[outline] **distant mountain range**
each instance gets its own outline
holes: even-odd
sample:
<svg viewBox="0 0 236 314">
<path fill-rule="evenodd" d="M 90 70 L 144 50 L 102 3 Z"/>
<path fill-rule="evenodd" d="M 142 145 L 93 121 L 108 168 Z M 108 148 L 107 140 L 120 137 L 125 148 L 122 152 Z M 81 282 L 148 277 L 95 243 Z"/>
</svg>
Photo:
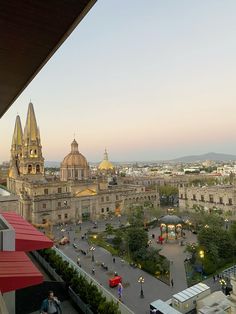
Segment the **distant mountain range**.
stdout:
<svg viewBox="0 0 236 314">
<path fill-rule="evenodd" d="M 181 163 L 185 163 L 202 162 L 207 160 L 216 161 L 226 161 L 224 162 L 231 161 L 236 161 L 236 155 L 227 154 L 210 152 L 209 153 L 198 155 L 192 155 L 180 157 L 175 159 L 169 160 L 169 162 Z M 61 162 L 55 161 L 45 161 L 45 167 L 52 168 L 60 168 L 60 166 Z M 113 164 L 128 164 L 137 163 L 134 161 L 132 162 L 113 162 Z M 155 161 L 145 161 L 146 164 L 152 163 Z M 93 164 L 98 164 L 98 162 L 90 162 L 91 166 Z M 162 162 L 167 162 L 164 160 L 162 160 Z M 144 163 L 144 160 L 143 162 L 139 161 L 140 163 Z"/>
<path fill-rule="evenodd" d="M 235 161 L 236 159 L 236 155 L 227 154 L 210 152 L 205 154 L 199 155 L 193 155 L 180 157 L 175 159 L 171 160 L 171 162 L 180 162 L 187 163 L 198 162 L 202 162 L 207 160 L 216 161 Z"/>
</svg>

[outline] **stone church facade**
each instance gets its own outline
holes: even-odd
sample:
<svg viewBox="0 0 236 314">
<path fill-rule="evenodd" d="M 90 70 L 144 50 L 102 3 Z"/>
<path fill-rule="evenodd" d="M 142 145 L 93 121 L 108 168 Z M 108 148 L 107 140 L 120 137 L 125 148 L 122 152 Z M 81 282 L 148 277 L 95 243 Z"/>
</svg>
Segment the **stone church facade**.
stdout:
<svg viewBox="0 0 236 314">
<path fill-rule="evenodd" d="M 73 221 L 77 221 L 87 219 L 96 220 L 112 213 L 121 214 L 132 204 L 143 204 L 147 202 L 157 206 L 159 205 L 159 194 L 155 191 L 147 191 L 145 187 L 140 185 L 115 185 L 109 186 L 104 177 L 95 179 L 90 179 L 89 166 L 87 160 L 79 151 L 78 144 L 74 138 L 71 147 L 71 151 L 64 159 L 61 164 L 60 173 L 60 178 L 46 177 L 44 171 L 44 159 L 42 153 L 42 148 L 40 134 L 34 111 L 33 104 L 29 103 L 27 117 L 24 132 L 22 130 L 21 121 L 18 115 L 16 119 L 11 148 L 11 157 L 8 181 L 8 188 L 11 193 L 19 197 L 18 206 L 18 212 L 29 221 L 35 223 L 42 223 L 42 219 L 47 219 L 54 223 Z"/>
</svg>

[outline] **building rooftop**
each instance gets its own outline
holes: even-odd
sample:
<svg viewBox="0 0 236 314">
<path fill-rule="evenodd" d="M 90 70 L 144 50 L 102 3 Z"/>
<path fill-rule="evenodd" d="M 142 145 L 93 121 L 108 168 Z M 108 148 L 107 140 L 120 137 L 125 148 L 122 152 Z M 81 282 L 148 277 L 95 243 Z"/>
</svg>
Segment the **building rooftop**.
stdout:
<svg viewBox="0 0 236 314">
<path fill-rule="evenodd" d="M 206 284 L 202 283 L 199 283 L 195 285 L 182 291 L 178 293 L 173 295 L 173 298 L 181 302 L 183 302 L 199 294 L 200 293 L 210 289 Z"/>
</svg>

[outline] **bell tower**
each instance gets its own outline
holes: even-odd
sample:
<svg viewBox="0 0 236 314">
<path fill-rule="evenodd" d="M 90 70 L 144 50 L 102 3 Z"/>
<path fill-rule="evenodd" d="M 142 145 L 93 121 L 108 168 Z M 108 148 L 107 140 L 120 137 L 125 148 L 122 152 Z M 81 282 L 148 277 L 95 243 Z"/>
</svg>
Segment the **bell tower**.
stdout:
<svg viewBox="0 0 236 314">
<path fill-rule="evenodd" d="M 15 124 L 14 131 L 12 139 L 11 152 L 11 159 L 10 164 L 9 177 L 14 178 L 15 178 L 19 177 L 20 173 L 19 164 L 20 164 L 20 160 L 22 156 L 23 138 L 23 134 L 22 130 L 21 121 L 19 115 L 17 115 Z"/>
<path fill-rule="evenodd" d="M 19 168 L 20 176 L 24 177 L 32 181 L 36 181 L 42 179 L 44 176 L 44 159 L 42 155 L 42 149 L 39 129 L 37 125 L 36 119 L 34 111 L 33 105 L 30 101 L 28 109 L 26 122 L 24 130 L 23 138 L 22 155 L 20 159 Z"/>
</svg>

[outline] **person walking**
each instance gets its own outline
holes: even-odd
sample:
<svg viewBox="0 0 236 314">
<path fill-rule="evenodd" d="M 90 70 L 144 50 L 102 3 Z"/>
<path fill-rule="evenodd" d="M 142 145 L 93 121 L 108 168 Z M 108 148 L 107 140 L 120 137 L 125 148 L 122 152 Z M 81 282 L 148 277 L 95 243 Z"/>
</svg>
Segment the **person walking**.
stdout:
<svg viewBox="0 0 236 314">
<path fill-rule="evenodd" d="M 92 270 L 92 274 L 95 275 L 95 268 L 93 266 Z"/>
<path fill-rule="evenodd" d="M 40 311 L 41 314 L 62 314 L 62 311 L 60 306 L 60 302 L 56 296 L 55 297 L 53 291 L 49 291 L 48 293 L 48 297 L 44 300 L 43 300 Z"/>
<path fill-rule="evenodd" d="M 118 297 L 119 301 L 121 301 L 123 292 L 123 287 L 121 283 L 119 283 L 118 286 Z"/>
<path fill-rule="evenodd" d="M 115 263 L 115 257 L 113 257 L 113 263 Z"/>
<path fill-rule="evenodd" d="M 174 286 L 173 277 L 171 280 L 171 286 L 173 287 Z"/>
</svg>

